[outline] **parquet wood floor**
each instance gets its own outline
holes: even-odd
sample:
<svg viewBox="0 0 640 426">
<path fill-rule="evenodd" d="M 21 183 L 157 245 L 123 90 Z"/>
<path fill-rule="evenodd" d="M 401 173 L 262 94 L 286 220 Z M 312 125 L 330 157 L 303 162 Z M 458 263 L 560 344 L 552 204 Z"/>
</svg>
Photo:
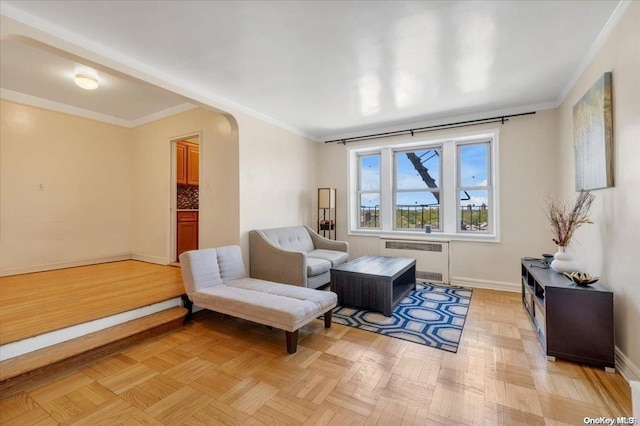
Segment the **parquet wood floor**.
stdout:
<svg viewBox="0 0 640 426">
<path fill-rule="evenodd" d="M 0 422 L 3 426 L 35 424 L 141 425 L 216 424 L 239 425 L 283 424 L 290 425 L 452 425 L 581 425 L 585 417 L 631 416 L 630 389 L 622 377 L 599 369 L 561 361 L 547 362 L 517 294 L 475 289 L 459 350 L 456 354 L 335 324 L 329 329 L 324 329 L 322 320 L 315 321 L 301 329 L 298 353 L 290 355 L 285 352 L 284 332 L 211 312 L 199 312 L 189 325 L 118 352 L 91 364 L 32 385 L 0 400 Z"/>
</svg>

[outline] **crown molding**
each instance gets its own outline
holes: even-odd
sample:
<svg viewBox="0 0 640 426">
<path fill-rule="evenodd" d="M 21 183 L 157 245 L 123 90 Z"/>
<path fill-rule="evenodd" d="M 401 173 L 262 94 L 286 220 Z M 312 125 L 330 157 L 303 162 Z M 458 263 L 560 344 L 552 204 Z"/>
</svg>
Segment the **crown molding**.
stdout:
<svg viewBox="0 0 640 426">
<path fill-rule="evenodd" d="M 5 89 L 0 89 L 0 98 L 18 103 L 59 112 L 103 122 L 123 127 L 131 127 L 130 121 L 69 105 L 26 94 Z"/>
<path fill-rule="evenodd" d="M 136 127 L 158 120 L 198 108 L 198 107 L 192 104 L 188 103 L 183 103 L 167 109 L 130 121 L 130 127 Z"/>
<path fill-rule="evenodd" d="M 588 66 L 593 60 L 595 56 L 604 44 L 618 24 L 620 20 L 630 5 L 632 4 L 633 0 L 621 0 L 616 7 L 609 19 L 585 56 L 576 69 L 571 78 L 562 91 L 557 102 L 558 106 L 565 100 L 571 90 L 575 85 Z"/>
<path fill-rule="evenodd" d="M 184 103 L 171 108 L 166 109 L 135 120 L 127 120 L 105 114 L 99 113 L 70 105 L 6 89 L 0 89 L 0 98 L 22 104 L 63 113 L 94 120 L 127 128 L 133 128 L 164 118 L 194 109 L 199 107 L 188 103 Z"/>
</svg>

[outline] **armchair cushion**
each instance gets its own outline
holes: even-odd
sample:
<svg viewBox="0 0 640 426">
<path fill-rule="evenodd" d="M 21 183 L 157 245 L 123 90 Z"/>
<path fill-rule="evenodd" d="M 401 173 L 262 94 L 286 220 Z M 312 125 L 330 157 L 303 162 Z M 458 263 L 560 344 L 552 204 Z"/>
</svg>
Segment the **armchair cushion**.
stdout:
<svg viewBox="0 0 640 426">
<path fill-rule="evenodd" d="M 282 228 L 265 229 L 261 231 L 266 238 L 273 244 L 284 250 L 302 252 L 308 252 L 314 249 L 314 245 L 310 236 L 306 229 L 303 227 L 286 227 Z"/>
<path fill-rule="evenodd" d="M 308 256 L 307 259 L 307 276 L 314 276 L 329 272 L 332 265 L 329 261 L 320 258 L 316 258 Z"/>
<path fill-rule="evenodd" d="M 348 261 L 348 253 L 343 252 L 339 251 L 322 249 L 315 249 L 308 253 L 308 263 L 312 258 L 317 259 L 323 259 L 329 261 L 332 267 L 338 266 Z"/>
</svg>

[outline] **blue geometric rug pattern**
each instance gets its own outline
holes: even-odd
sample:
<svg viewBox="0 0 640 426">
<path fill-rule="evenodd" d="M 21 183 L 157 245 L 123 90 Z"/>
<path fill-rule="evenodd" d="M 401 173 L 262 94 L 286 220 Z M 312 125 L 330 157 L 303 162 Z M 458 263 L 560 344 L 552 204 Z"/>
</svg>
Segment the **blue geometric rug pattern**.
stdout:
<svg viewBox="0 0 640 426">
<path fill-rule="evenodd" d="M 417 283 L 417 289 L 409 293 L 396 307 L 393 311 L 391 317 L 386 317 L 382 313 L 339 306 L 333 309 L 333 319 L 335 323 L 349 326 L 409 341 L 452 352 L 457 352 L 471 297 L 472 290 L 460 287 L 442 286 L 425 283 Z"/>
</svg>

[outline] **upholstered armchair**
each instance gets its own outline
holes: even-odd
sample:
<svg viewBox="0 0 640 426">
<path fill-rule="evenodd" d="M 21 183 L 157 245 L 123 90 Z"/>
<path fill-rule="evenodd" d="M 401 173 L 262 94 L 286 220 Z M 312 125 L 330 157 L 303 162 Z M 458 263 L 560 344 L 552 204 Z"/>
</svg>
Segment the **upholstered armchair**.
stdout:
<svg viewBox="0 0 640 426">
<path fill-rule="evenodd" d="M 330 269 L 348 261 L 348 255 L 349 247 L 347 242 L 330 240 L 321 236 L 307 226 L 296 226 L 270 229 L 256 230 L 250 232 L 250 277 L 311 288 L 317 288 L 330 283 Z"/>
</svg>

